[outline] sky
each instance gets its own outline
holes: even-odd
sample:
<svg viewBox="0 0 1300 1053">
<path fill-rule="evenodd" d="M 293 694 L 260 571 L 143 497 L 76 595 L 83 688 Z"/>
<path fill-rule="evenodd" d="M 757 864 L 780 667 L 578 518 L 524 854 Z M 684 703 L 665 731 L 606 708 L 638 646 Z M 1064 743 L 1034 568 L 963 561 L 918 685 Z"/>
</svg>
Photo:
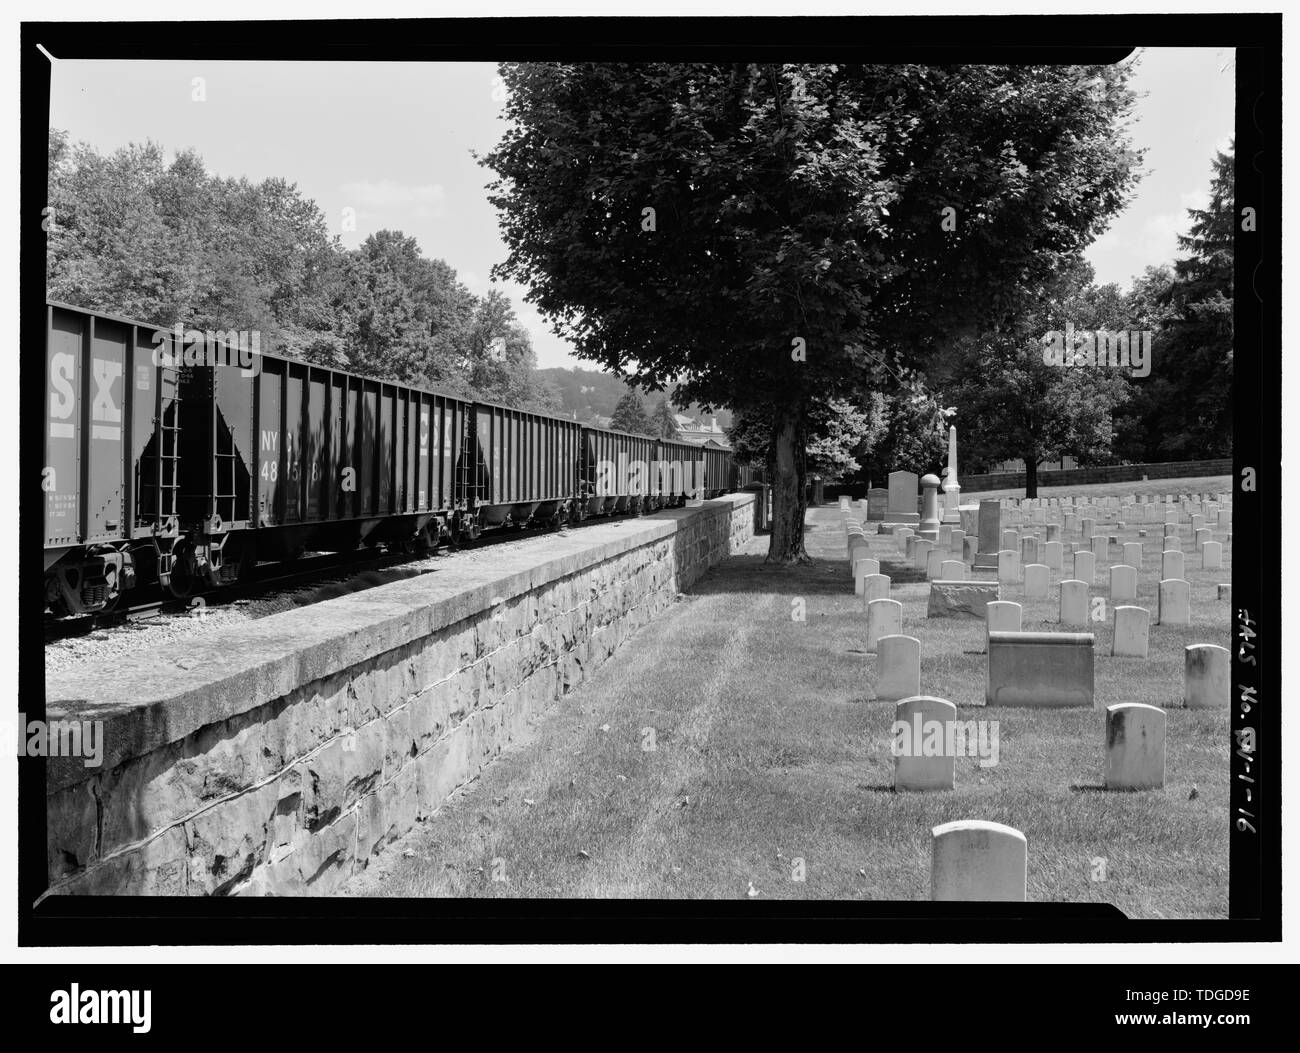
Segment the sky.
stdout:
<svg viewBox="0 0 1300 1053">
<path fill-rule="evenodd" d="M 492 148 L 504 127 L 495 65 L 480 63 L 320 63 L 55 61 L 51 89 L 51 125 L 104 152 L 152 139 L 172 153 L 188 147 L 197 150 L 211 172 L 224 176 L 287 178 L 317 203 L 345 246 L 355 247 L 371 232 L 388 227 L 416 238 L 425 256 L 445 259 L 471 290 L 482 295 L 492 284 L 490 270 L 507 254 L 485 186 L 492 174 L 473 159 Z M 1232 49 L 1147 49 L 1138 56 L 1133 85 L 1141 94 L 1131 129 L 1135 145 L 1147 148 L 1145 175 L 1131 203 L 1087 252 L 1099 283 L 1116 282 L 1124 288 L 1149 265 L 1172 261 L 1177 251 L 1176 235 L 1188 230 L 1187 208 L 1206 205 L 1214 150 L 1227 148 L 1234 125 Z M 524 299 L 525 288 L 502 282 L 530 336 L 541 366 L 596 367 L 575 357 Z M 356 210 L 356 231 L 342 230 L 344 209 Z"/>
</svg>

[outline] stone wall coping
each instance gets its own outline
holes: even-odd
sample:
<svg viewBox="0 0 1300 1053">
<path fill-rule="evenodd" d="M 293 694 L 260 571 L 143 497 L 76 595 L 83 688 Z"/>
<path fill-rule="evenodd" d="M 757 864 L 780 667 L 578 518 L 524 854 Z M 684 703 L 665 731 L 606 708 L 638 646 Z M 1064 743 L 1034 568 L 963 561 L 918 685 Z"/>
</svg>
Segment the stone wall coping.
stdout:
<svg viewBox="0 0 1300 1053">
<path fill-rule="evenodd" d="M 589 525 L 568 533 L 535 539 L 542 545 L 518 545 L 474 550 L 492 557 L 491 565 L 453 559 L 432 572 L 229 627 L 218 635 L 197 636 L 195 649 L 166 654 L 140 653 L 113 660 L 107 667 L 56 672 L 45 679 L 46 720 L 103 721 L 103 764 L 87 769 L 80 757 L 47 759 L 47 793 L 81 782 L 124 761 L 186 738 L 200 728 L 239 715 L 291 693 L 309 682 L 326 678 L 470 618 L 514 598 L 638 548 L 675 536 L 683 525 L 700 516 L 730 515 L 755 499 L 751 491 L 706 500 L 701 506 L 664 510 L 642 517 Z"/>
</svg>

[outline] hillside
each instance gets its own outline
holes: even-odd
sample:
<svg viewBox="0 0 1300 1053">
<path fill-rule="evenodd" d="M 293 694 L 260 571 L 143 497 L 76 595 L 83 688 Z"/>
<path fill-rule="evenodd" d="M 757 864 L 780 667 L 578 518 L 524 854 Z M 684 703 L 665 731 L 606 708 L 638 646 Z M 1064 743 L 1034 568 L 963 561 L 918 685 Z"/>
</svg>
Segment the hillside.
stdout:
<svg viewBox="0 0 1300 1053">
<path fill-rule="evenodd" d="M 536 374 L 539 380 L 552 386 L 560 396 L 562 414 L 585 421 L 593 416 L 611 417 L 619 400 L 630 389 L 618 377 L 602 371 L 573 368 L 552 367 L 537 370 Z M 678 413 L 706 421 L 715 415 L 723 428 L 730 426 L 731 414 L 728 410 L 718 409 L 706 414 L 697 403 L 686 407 L 675 407 Z M 647 412 L 651 412 L 661 396 L 661 392 L 642 392 Z M 675 385 L 668 388 L 670 398 Z"/>
</svg>

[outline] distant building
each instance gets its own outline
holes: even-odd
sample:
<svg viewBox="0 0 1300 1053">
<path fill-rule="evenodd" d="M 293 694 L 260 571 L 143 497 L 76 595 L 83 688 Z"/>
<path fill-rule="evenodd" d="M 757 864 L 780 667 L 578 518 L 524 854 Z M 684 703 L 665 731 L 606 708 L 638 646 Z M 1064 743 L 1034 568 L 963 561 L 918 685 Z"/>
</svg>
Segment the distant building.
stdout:
<svg viewBox="0 0 1300 1053">
<path fill-rule="evenodd" d="M 716 416 L 712 417 L 707 424 L 679 414 L 676 416 L 682 440 L 698 445 L 710 444 L 721 449 L 730 450 L 731 446 L 722 427 L 718 425 Z"/>
</svg>

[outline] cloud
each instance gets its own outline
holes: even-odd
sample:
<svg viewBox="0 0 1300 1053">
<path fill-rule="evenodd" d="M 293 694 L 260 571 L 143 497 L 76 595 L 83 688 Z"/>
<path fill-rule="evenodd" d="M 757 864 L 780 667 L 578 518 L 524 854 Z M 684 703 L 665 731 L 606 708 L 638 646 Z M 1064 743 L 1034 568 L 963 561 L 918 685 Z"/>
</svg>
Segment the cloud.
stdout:
<svg viewBox="0 0 1300 1053">
<path fill-rule="evenodd" d="M 391 209 L 401 209 L 407 214 L 426 219 L 443 215 L 446 199 L 446 189 L 440 184 L 412 185 L 386 179 L 379 181 L 356 181 L 343 184 L 340 190 L 347 202 L 366 210 L 383 211 Z"/>
</svg>

